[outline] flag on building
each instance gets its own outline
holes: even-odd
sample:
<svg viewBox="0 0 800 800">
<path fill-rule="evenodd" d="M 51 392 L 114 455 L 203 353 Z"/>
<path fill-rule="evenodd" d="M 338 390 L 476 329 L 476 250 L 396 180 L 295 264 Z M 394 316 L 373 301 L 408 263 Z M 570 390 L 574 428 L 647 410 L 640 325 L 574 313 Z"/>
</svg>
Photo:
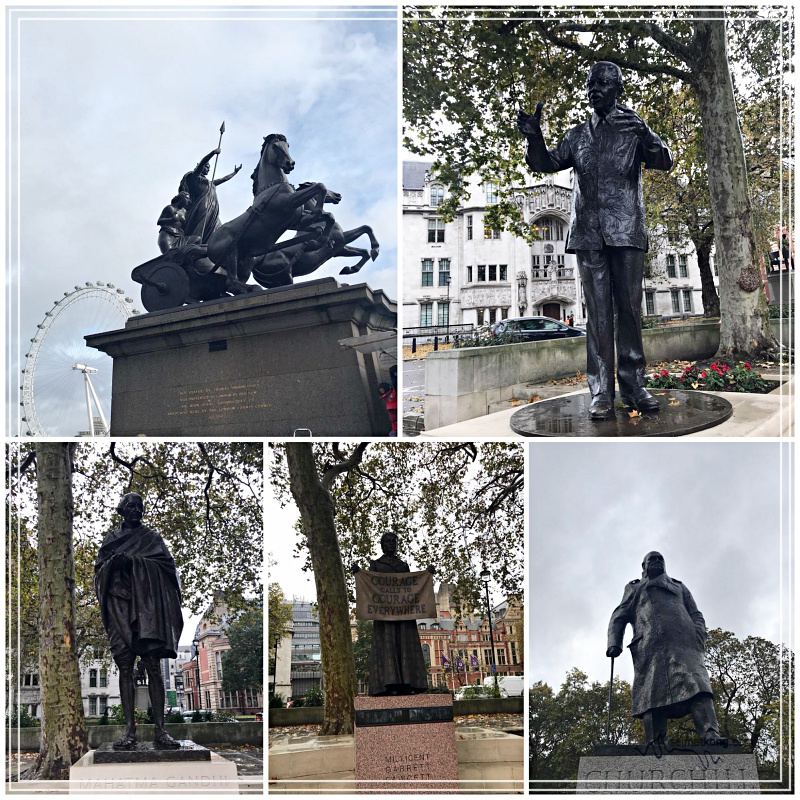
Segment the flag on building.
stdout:
<svg viewBox="0 0 800 800">
<path fill-rule="evenodd" d="M 443 654 L 440 655 L 441 661 L 443 666 L 447 665 L 449 662 L 445 655 Z"/>
</svg>

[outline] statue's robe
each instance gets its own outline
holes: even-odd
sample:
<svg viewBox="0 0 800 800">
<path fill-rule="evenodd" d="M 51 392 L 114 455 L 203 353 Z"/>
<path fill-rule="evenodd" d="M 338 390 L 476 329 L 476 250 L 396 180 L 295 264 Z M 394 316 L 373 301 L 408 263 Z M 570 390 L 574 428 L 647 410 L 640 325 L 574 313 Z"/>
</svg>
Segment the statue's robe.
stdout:
<svg viewBox="0 0 800 800">
<path fill-rule="evenodd" d="M 633 638 L 629 645 L 634 667 L 634 679 L 632 689 L 632 714 L 641 718 L 648 710 L 655 710 L 669 717 L 679 717 L 689 713 L 688 702 L 701 693 L 712 695 L 712 688 L 704 660 L 706 629 L 704 619 L 689 591 L 680 581 L 671 578 L 665 573 L 657 577 L 631 581 L 625 588 L 622 601 L 612 614 L 608 630 L 608 647 L 621 647 L 626 624 L 632 624 Z"/>
<path fill-rule="evenodd" d="M 100 605 L 103 624 L 110 640 L 112 652 L 115 656 L 126 651 L 145 658 L 176 658 L 179 639 L 183 628 L 180 584 L 174 561 L 161 536 L 150 528 L 142 525 L 135 528 L 117 528 L 106 536 L 98 552 L 95 567 L 95 589 Z M 130 567 L 122 570 L 112 563 L 112 556 L 116 553 L 128 555 L 132 559 Z"/>
<path fill-rule="evenodd" d="M 422 692 L 428 689 L 427 673 L 417 627 L 416 620 L 394 621 L 384 621 L 374 620 L 369 669 L 369 694 L 373 696 L 393 691 L 401 693 Z M 378 559 L 370 562 L 369 570 L 373 572 L 394 573 L 410 572 L 409 566 L 399 558 L 384 554 Z"/>
</svg>

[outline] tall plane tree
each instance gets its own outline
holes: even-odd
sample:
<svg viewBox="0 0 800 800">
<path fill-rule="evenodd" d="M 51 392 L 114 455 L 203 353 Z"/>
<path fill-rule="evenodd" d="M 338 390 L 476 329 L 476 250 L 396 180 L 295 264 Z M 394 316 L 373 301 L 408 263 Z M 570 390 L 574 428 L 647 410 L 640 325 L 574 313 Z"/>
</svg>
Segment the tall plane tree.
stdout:
<svg viewBox="0 0 800 800">
<path fill-rule="evenodd" d="M 516 105 L 531 109 L 537 99 L 544 100 L 552 139 L 585 116 L 582 81 L 590 63 L 608 59 L 639 77 L 626 88 L 630 94 L 657 93 L 683 86 L 695 97 L 705 148 L 710 202 L 715 234 L 715 259 L 720 281 L 721 330 L 718 356 L 758 356 L 774 346 L 760 274 L 747 169 L 735 97 L 727 39 L 731 23 L 724 8 L 690 7 L 642 12 L 618 8 L 588 9 L 545 7 L 536 10 L 504 7 L 487 10 L 411 8 L 405 25 L 404 98 L 408 146 L 421 154 L 435 154 L 440 177 L 452 186 L 450 211 L 465 191 L 464 176 L 478 171 L 487 179 L 521 179 L 522 145 L 512 123 Z M 750 38 L 773 42 L 776 57 L 788 45 L 787 21 L 773 10 L 730 11 L 736 21 L 750 26 Z M 746 49 L 736 68 L 744 72 L 767 69 L 774 90 L 780 91 L 780 57 L 763 61 Z M 489 219 L 504 215 L 518 231 L 520 214 L 511 198 L 498 204 Z M 781 119 L 765 115 L 762 124 L 777 132 Z M 741 21 L 748 11 L 753 19 Z"/>
</svg>

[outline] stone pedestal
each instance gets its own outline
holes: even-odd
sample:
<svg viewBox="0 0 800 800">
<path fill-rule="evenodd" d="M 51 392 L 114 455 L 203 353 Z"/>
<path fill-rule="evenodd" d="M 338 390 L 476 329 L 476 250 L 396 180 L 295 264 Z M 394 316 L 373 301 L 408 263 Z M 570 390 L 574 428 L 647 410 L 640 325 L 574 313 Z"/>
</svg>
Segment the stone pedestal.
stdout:
<svg viewBox="0 0 800 800">
<path fill-rule="evenodd" d="M 595 792 L 628 794 L 681 793 L 701 793 L 710 792 L 734 794 L 759 792 L 759 788 L 755 757 L 751 754 L 714 752 L 698 747 L 694 753 L 683 749 L 679 752 L 665 752 L 654 755 L 613 755 L 581 757 L 579 767 L 577 793 Z"/>
<path fill-rule="evenodd" d="M 182 750 L 157 750 L 140 744 L 135 751 L 114 751 L 109 744 L 90 751 L 70 768 L 69 792 L 86 794 L 130 792 L 166 794 L 175 792 L 198 794 L 239 793 L 239 784 L 235 763 L 188 741 L 182 741 Z"/>
<path fill-rule="evenodd" d="M 358 791 L 377 793 L 418 793 L 453 792 L 458 790 L 458 762 L 453 715 L 452 696 L 448 694 L 422 694 L 405 696 L 375 697 L 356 697 L 355 702 L 355 776 Z"/>
<path fill-rule="evenodd" d="M 364 352 L 339 342 L 397 328 L 396 305 L 380 291 L 373 291 L 365 284 L 342 286 L 331 278 L 291 286 L 131 317 L 124 329 L 86 336 L 87 344 L 108 354 L 114 359 L 111 413 L 111 436 L 292 436 L 297 429 L 309 429 L 314 436 L 353 436 L 388 435 L 391 426 L 377 388 L 396 359 L 381 359 L 381 352 Z"/>
</svg>

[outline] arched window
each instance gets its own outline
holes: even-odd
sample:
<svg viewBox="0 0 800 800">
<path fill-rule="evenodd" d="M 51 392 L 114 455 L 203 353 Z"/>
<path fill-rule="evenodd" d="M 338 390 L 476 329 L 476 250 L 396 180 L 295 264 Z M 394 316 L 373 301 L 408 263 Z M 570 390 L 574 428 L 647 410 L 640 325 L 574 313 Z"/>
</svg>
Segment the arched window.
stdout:
<svg viewBox="0 0 800 800">
<path fill-rule="evenodd" d="M 539 234 L 544 241 L 564 241 L 564 227 L 563 223 L 560 219 L 553 217 L 544 217 L 536 222 L 539 229 Z"/>
<path fill-rule="evenodd" d="M 431 667 L 430 646 L 427 644 L 423 644 L 422 649 L 423 657 L 426 667 Z"/>
<path fill-rule="evenodd" d="M 443 202 L 444 198 L 444 187 L 438 185 L 434 185 L 430 187 L 430 206 L 438 206 Z"/>
</svg>

